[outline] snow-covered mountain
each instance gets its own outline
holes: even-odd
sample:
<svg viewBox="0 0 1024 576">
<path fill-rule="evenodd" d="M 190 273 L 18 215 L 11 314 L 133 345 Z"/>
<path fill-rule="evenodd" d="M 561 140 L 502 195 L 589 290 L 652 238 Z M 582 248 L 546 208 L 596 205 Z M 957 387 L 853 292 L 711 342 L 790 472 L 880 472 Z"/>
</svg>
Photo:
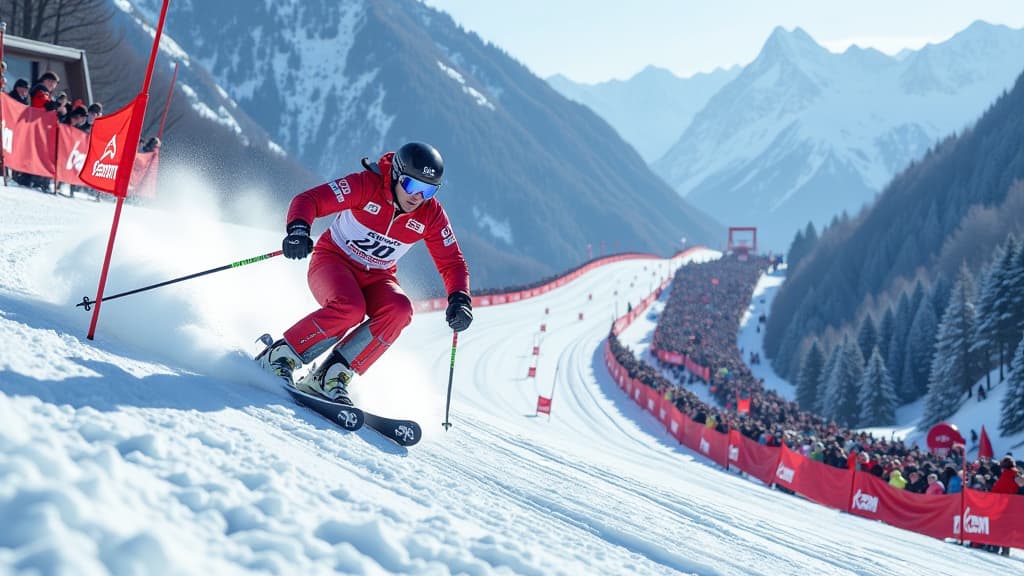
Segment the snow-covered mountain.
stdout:
<svg viewBox="0 0 1024 576">
<path fill-rule="evenodd" d="M 738 75 L 742 68 L 737 66 L 682 78 L 663 68 L 649 66 L 625 81 L 615 80 L 593 84 L 577 83 L 560 74 L 547 78 L 548 83 L 566 97 L 588 106 L 613 126 L 623 138 L 637 150 L 646 162 L 650 163 L 661 157 L 685 130 L 695 115 L 720 88 Z"/>
<path fill-rule="evenodd" d="M 785 250 L 798 228 L 813 220 L 819 227 L 844 209 L 853 214 L 880 191 L 891 178 L 941 138 L 969 127 L 1024 69 L 1024 31 L 978 22 L 946 41 L 892 58 L 872 49 L 852 47 L 842 54 L 829 53 L 801 29 L 773 31 L 755 60 L 711 98 L 675 144 L 652 166 L 683 196 L 727 225 L 756 225 L 767 248 Z"/>
<path fill-rule="evenodd" d="M 104 303 L 95 341 L 85 339 L 90 315 L 73 305 L 85 294 L 94 294 L 111 211 L 109 204 L 0 187 L 0 546 L 0 573 L 94 576 L 109 574 L 481 574 L 891 575 L 895 566 L 905 574 L 1019 574 L 1024 562 L 952 544 L 823 507 L 723 471 L 669 438 L 663 425 L 618 389 L 600 360 L 613 312 L 649 293 L 651 269 L 672 272 L 661 259 L 625 261 L 595 270 L 556 291 L 513 304 L 477 309 L 473 326 L 459 337 L 449 431 L 440 428 L 450 361 L 450 333 L 439 312 L 419 314 L 381 362 L 352 386 L 357 401 L 370 409 L 420 419 L 426 436 L 416 447 L 402 450 L 371 431 L 347 432 L 296 404 L 248 359 L 254 335 L 266 330 L 278 333 L 313 304 L 311 297 L 280 298 L 280 294 L 306 294 L 303 263 L 276 259 Z M 247 255 L 254 245 L 277 243 L 276 233 L 221 223 L 216 212 L 198 214 L 187 206 L 209 200 L 184 187 L 188 202 L 176 215 L 129 205 L 124 209 L 107 292 L 129 289 Z M 620 338 L 629 347 L 650 342 L 652 325 L 639 322 Z M 554 390 L 551 419 L 534 415 L 536 396 Z M 541 321 L 547 322 L 539 358 L 529 355 Z M 535 360 L 538 378 L 523 377 Z"/>
<path fill-rule="evenodd" d="M 178 70 L 161 151 L 160 192 L 161 199 L 173 197 L 177 191 L 164 187 L 164 175 L 182 169 L 223 189 L 225 198 L 231 198 L 237 189 L 243 186 L 283 202 L 293 186 L 311 186 L 319 182 L 319 178 L 297 162 L 223 90 L 202 64 L 197 62 L 165 30 L 153 76 L 143 138 L 156 135 L 163 120 L 164 107 L 176 63 Z M 108 113 L 125 105 L 136 95 L 143 79 L 155 32 L 155 15 L 141 12 L 128 1 L 115 1 L 109 19 L 100 19 L 84 28 L 81 33 L 124 38 L 111 52 L 100 50 L 88 54 L 95 98 L 103 102 Z M 176 3 L 172 3 L 168 14 L 173 14 Z"/>
<path fill-rule="evenodd" d="M 721 226 L 687 204 L 665 184 L 612 128 L 589 109 L 566 99 L 502 51 L 458 27 L 449 16 L 414 0 L 345 0 L 341 2 L 247 2 L 232 0 L 214 3 L 176 2 L 168 16 L 167 30 L 194 62 L 206 69 L 236 105 L 258 122 L 288 153 L 324 180 L 361 169 L 359 158 L 378 155 L 412 139 L 433 142 L 447 159 L 443 201 L 471 266 L 475 287 L 530 283 L 587 259 L 588 251 L 634 250 L 668 254 L 678 249 L 681 236 L 693 242 L 721 243 Z M 423 286 L 439 290 L 440 286 L 423 249 L 412 252 L 405 270 L 424 268 Z M 139 0 L 135 5 L 155 19 L 159 0 Z"/>
</svg>

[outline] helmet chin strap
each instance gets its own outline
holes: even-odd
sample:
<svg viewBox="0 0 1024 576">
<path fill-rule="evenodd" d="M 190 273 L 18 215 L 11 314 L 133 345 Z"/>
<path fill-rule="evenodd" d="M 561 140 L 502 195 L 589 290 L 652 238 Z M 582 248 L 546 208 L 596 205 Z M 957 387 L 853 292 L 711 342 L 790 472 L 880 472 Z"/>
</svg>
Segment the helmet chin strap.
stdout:
<svg viewBox="0 0 1024 576">
<path fill-rule="evenodd" d="M 396 208 L 398 214 L 403 214 L 406 213 L 398 199 L 396 190 L 395 189 L 396 183 L 392 183 L 391 193 L 392 192 L 393 203 Z"/>
</svg>

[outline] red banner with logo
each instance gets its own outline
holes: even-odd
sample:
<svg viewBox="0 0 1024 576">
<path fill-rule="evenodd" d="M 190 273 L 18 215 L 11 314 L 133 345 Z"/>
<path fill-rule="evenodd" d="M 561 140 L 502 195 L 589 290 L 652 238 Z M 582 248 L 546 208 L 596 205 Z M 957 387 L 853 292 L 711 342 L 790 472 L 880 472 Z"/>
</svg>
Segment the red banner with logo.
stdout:
<svg viewBox="0 0 1024 576">
<path fill-rule="evenodd" d="M 139 152 L 135 157 L 133 169 L 129 186 L 129 195 L 147 198 L 155 198 L 156 194 L 157 174 L 159 162 L 159 151 L 152 152 Z"/>
<path fill-rule="evenodd" d="M 961 537 L 960 530 L 964 540 L 998 545 L 1015 548 L 1024 548 L 1024 496 L 982 492 L 969 489 L 965 492 L 964 514 L 956 519 L 953 530 L 957 537 Z"/>
<path fill-rule="evenodd" d="M 4 94 L 0 99 L 0 103 L 3 107 L 3 116 L 2 139 L 5 165 L 14 170 L 35 175 L 53 177 L 56 157 L 56 129 L 58 125 L 56 112 L 29 107 Z"/>
<path fill-rule="evenodd" d="M 797 492 L 816 502 L 841 510 L 847 510 L 852 479 L 850 470 L 836 468 L 805 457 L 783 445 L 781 451 L 774 481 L 778 484 Z"/>
<path fill-rule="evenodd" d="M 685 431 L 685 423 L 690 420 L 687 416 L 683 415 L 674 404 L 669 411 L 669 421 L 667 425 L 668 432 L 682 444 L 683 442 Z"/>
<path fill-rule="evenodd" d="M 684 433 L 684 445 L 712 460 L 723 467 L 728 466 L 728 435 L 708 427 L 704 424 L 698 423 L 688 419 L 684 426 L 686 429 Z"/>
<path fill-rule="evenodd" d="M 129 128 L 136 105 L 140 100 L 136 100 L 116 112 L 97 118 L 91 129 L 88 150 L 79 178 L 87 185 L 97 190 L 114 194 L 121 162 L 125 154 L 137 148 L 137 142 L 129 142 Z"/>
<path fill-rule="evenodd" d="M 730 430 L 729 464 L 767 484 L 772 484 L 776 473 L 780 455 L 780 448 L 766 446 L 744 436 L 738 430 Z"/>
<path fill-rule="evenodd" d="M 849 509 L 850 513 L 876 520 L 880 520 L 891 525 L 941 539 L 954 537 L 954 523 L 960 512 L 961 498 L 960 494 L 948 494 L 936 495 L 920 494 L 894 488 L 884 481 L 869 473 L 855 472 L 852 496 Z"/>
<path fill-rule="evenodd" d="M 57 128 L 58 142 L 57 155 L 57 180 L 81 186 L 87 186 L 79 177 L 79 173 L 84 166 L 89 139 L 89 134 L 73 126 L 61 124 Z"/>
</svg>

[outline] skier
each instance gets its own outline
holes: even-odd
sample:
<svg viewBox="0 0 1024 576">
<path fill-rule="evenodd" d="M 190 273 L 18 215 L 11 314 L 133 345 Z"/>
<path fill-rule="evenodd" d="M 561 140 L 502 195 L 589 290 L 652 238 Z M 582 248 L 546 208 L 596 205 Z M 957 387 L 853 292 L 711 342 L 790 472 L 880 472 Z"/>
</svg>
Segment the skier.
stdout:
<svg viewBox="0 0 1024 576">
<path fill-rule="evenodd" d="M 312 253 L 307 278 L 311 292 L 321 307 L 296 323 L 255 358 L 263 369 L 305 392 L 317 394 L 335 402 L 351 405 L 348 388 L 356 374 L 362 374 L 390 347 L 411 320 L 414 308 L 395 277 L 397 260 L 417 241 L 424 240 L 449 295 L 445 321 L 456 333 L 468 328 L 473 319 L 467 265 L 445 212 L 435 195 L 441 187 L 444 168 L 441 154 L 430 144 L 411 142 L 373 162 L 362 159 L 364 170 L 317 186 L 293 197 L 288 211 L 283 250 L 287 259 L 302 259 Z M 338 214 L 314 247 L 309 228 L 316 217 Z M 333 350 L 320 365 L 295 383 L 291 374 L 333 346 Z"/>
</svg>

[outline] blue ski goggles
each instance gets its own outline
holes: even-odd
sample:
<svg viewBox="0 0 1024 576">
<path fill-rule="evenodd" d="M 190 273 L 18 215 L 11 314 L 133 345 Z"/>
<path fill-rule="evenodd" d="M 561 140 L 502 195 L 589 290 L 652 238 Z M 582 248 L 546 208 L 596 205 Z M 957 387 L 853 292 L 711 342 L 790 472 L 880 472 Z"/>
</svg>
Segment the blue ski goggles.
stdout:
<svg viewBox="0 0 1024 576">
<path fill-rule="evenodd" d="M 436 194 L 441 185 L 435 185 L 420 181 L 407 175 L 400 175 L 398 179 L 398 183 L 406 193 L 412 195 L 421 194 L 424 200 L 430 199 Z"/>
</svg>

